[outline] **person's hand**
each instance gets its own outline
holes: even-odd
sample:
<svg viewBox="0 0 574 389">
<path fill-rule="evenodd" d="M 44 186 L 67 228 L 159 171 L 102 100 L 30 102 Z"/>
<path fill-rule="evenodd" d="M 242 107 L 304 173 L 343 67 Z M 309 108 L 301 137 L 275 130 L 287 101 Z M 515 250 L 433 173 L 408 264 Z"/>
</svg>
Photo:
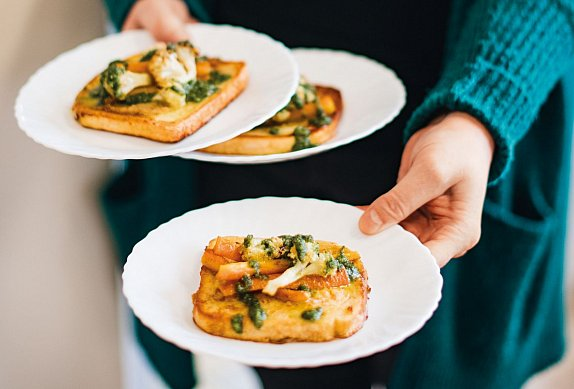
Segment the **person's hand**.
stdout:
<svg viewBox="0 0 574 389">
<path fill-rule="evenodd" d="M 189 37 L 184 26 L 189 23 L 197 23 L 197 20 L 191 16 L 185 3 L 180 0 L 137 0 L 129 13 L 123 25 L 122 30 L 144 29 L 150 32 L 157 41 L 174 42 L 189 39 Z"/>
<path fill-rule="evenodd" d="M 416 235 L 423 244 L 427 246 L 442 268 L 451 258 L 461 256 L 478 243 L 480 235 L 481 217 L 490 166 L 494 150 L 494 142 L 488 130 L 474 117 L 462 112 L 454 112 L 440 118 L 414 134 L 407 143 L 403 153 L 396 186 L 378 198 L 366 209 L 359 222 L 360 229 L 367 234 L 375 234 L 394 224 L 400 223 L 405 229 Z"/>
</svg>

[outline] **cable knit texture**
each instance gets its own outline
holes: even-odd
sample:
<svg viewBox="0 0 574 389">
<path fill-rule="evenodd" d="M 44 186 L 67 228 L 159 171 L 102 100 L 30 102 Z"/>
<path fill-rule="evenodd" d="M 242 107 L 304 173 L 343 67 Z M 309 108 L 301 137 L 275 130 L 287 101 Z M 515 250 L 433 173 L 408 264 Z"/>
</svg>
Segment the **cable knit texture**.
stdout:
<svg viewBox="0 0 574 389">
<path fill-rule="evenodd" d="M 513 151 L 516 144 L 524 135 L 534 120 L 540 107 L 557 81 L 571 61 L 574 50 L 573 24 L 574 20 L 572 1 L 518 0 L 488 0 L 477 1 L 464 13 L 456 13 L 451 17 L 459 19 L 450 24 L 458 27 L 456 32 L 451 31 L 451 40 L 442 77 L 423 103 L 412 115 L 405 133 L 406 140 L 417 130 L 425 125 L 440 112 L 458 110 L 468 112 L 483 122 L 490 130 L 497 145 L 490 176 L 490 183 L 494 184 L 507 172 L 513 157 Z M 465 8 L 455 6 L 455 10 Z"/>
</svg>

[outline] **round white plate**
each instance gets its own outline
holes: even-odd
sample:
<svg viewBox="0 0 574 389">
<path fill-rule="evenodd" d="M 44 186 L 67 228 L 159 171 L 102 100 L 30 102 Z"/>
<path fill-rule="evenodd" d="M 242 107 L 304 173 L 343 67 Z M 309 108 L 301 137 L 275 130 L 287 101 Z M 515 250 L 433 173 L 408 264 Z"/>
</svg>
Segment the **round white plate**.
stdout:
<svg viewBox="0 0 574 389">
<path fill-rule="evenodd" d="M 225 109 L 197 132 L 177 143 L 166 144 L 137 137 L 87 129 L 79 125 L 73 118 L 71 108 L 77 94 L 85 84 L 104 69 L 111 60 L 125 57 L 150 48 L 155 43 L 150 35 L 143 31 L 131 31 L 100 38 L 84 44 L 57 57 L 36 72 L 21 90 L 16 102 L 15 111 L 19 126 L 35 141 L 48 147 L 69 154 L 104 159 L 137 159 L 171 155 L 204 147 L 227 140 L 260 124 L 284 106 L 289 100 L 297 85 L 299 75 L 296 62 L 288 49 L 282 44 L 265 35 L 238 27 L 223 25 L 196 24 L 187 26 L 192 40 L 203 54 L 229 60 L 238 60 L 246 62 L 250 79 L 246 90 Z"/>
<path fill-rule="evenodd" d="M 190 152 L 179 155 L 180 157 L 205 161 L 235 164 L 258 164 L 280 162 L 301 158 L 326 151 L 349 143 L 365 137 L 380 129 L 396 117 L 406 102 L 406 92 L 403 84 L 393 71 L 374 60 L 347 52 L 324 49 L 310 49 L 300 48 L 292 50 L 296 60 L 299 65 L 300 73 L 312 83 L 336 88 L 341 91 L 344 105 L 343 115 L 334 138 L 319 146 L 294 152 L 259 156 L 225 155 L 212 154 L 198 151 Z"/>
<path fill-rule="evenodd" d="M 135 314 L 160 337 L 192 352 L 209 354 L 256 366 L 293 368 L 318 366 L 346 362 L 384 350 L 400 342 L 421 328 L 435 310 L 441 297 L 442 278 L 439 269 L 429 251 L 411 234 L 396 226 L 374 236 L 367 236 L 358 231 L 357 222 L 362 212 L 352 206 L 311 199 L 266 197 L 219 204 L 189 212 L 160 226 L 135 246 L 127 261 L 123 275 L 123 291 Z M 249 234 L 261 237 L 297 233 L 311 234 L 317 239 L 337 242 L 359 252 L 367 270 L 371 289 L 368 304 L 368 318 L 361 330 L 349 338 L 320 343 L 267 344 L 229 339 L 206 334 L 193 323 L 191 294 L 199 287 L 200 258 L 209 240 L 219 235 L 243 236 Z"/>
</svg>

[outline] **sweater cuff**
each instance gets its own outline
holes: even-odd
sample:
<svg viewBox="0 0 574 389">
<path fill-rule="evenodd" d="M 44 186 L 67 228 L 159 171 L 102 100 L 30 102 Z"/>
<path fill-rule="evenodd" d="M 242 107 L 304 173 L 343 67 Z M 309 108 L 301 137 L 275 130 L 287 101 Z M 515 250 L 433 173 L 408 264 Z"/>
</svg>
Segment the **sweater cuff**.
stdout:
<svg viewBox="0 0 574 389">
<path fill-rule="evenodd" d="M 490 132 L 495 143 L 495 150 L 489 176 L 489 185 L 494 185 L 506 174 L 511 165 L 516 136 L 524 127 L 528 127 L 534 119 L 537 109 L 533 107 L 529 98 L 503 70 L 491 64 L 484 63 L 469 70 L 468 76 L 451 83 L 441 82 L 431 91 L 421 106 L 416 109 L 409 121 L 405 130 L 405 142 L 418 130 L 427 125 L 435 118 L 441 114 L 451 111 L 460 111 L 468 113 L 478 119 Z"/>
<path fill-rule="evenodd" d="M 405 135 L 407 139 L 417 130 L 425 126 L 440 113 L 451 111 L 464 111 L 480 120 L 489 130 L 496 145 L 488 183 L 492 186 L 508 172 L 513 158 L 514 147 L 527 132 L 548 95 L 571 61 L 574 53 L 574 5 L 571 1 L 559 0 L 526 0 L 519 2 L 512 0 L 484 0 L 475 2 L 469 11 L 459 31 L 451 31 L 455 40 L 454 45 L 448 48 L 444 71 L 439 82 L 412 116 L 407 126 Z"/>
</svg>

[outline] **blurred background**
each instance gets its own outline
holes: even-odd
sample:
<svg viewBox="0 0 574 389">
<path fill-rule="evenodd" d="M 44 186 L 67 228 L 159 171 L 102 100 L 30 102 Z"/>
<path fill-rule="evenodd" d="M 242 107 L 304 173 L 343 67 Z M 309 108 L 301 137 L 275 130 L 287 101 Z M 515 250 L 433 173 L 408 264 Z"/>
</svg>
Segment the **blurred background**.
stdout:
<svg viewBox="0 0 574 389">
<path fill-rule="evenodd" d="M 0 144 L 0 313 L 0 388 L 122 388 L 120 337 L 117 301 L 118 292 L 117 273 L 113 249 L 98 206 L 98 192 L 107 175 L 108 162 L 64 155 L 36 144 L 17 128 L 13 113 L 13 106 L 18 90 L 36 69 L 60 53 L 84 42 L 104 34 L 105 14 L 98 0 L 3 0 L 0 16 L 0 31 L 5 49 L 0 62 L 0 120 L 3 138 Z M 571 388 L 574 381 L 574 352 L 570 346 L 567 356 L 561 363 L 536 377 L 528 384 L 527 388 Z M 568 263 L 569 331 L 570 345 L 574 340 L 574 212 L 570 212 Z"/>
</svg>

